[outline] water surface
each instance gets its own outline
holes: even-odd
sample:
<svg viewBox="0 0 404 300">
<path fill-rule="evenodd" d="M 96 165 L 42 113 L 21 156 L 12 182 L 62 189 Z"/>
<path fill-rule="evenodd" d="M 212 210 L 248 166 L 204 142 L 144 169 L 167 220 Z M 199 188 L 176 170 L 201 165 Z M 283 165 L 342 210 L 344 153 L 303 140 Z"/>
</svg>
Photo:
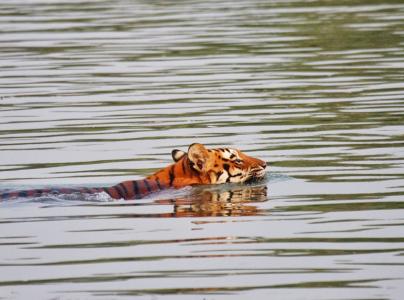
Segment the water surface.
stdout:
<svg viewBox="0 0 404 300">
<path fill-rule="evenodd" d="M 0 298 L 11 299 L 133 298 L 156 299 L 319 299 L 401 299 L 404 285 L 404 71 L 404 4 L 400 1 L 258 1 L 84 1 L 4 0 L 0 5 L 0 188 L 7 189 L 47 186 L 110 185 L 129 179 L 138 179 L 171 163 L 170 153 L 173 148 L 185 149 L 193 142 L 203 143 L 210 147 L 233 146 L 269 162 L 269 173 L 265 181 L 251 186 L 230 185 L 169 191 L 137 201 L 110 201 L 104 198 L 82 199 L 57 198 L 25 199 L 0 204 Z"/>
</svg>

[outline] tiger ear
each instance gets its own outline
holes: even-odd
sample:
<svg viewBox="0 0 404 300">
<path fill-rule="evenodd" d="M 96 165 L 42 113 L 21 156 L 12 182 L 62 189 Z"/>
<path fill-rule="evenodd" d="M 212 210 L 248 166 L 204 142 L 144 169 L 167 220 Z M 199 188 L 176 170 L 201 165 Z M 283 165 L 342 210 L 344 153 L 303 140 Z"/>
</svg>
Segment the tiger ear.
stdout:
<svg viewBox="0 0 404 300">
<path fill-rule="evenodd" d="M 209 155 L 208 154 L 208 150 L 201 144 L 195 143 L 191 145 L 190 144 L 188 151 L 188 157 L 193 164 L 193 168 L 200 172 L 202 172 L 206 170 Z"/>
<path fill-rule="evenodd" d="M 182 151 L 183 150 L 173 149 L 171 155 L 172 153 L 172 157 L 174 161 L 174 162 L 178 162 L 185 154 L 186 156 L 186 152 Z"/>
</svg>

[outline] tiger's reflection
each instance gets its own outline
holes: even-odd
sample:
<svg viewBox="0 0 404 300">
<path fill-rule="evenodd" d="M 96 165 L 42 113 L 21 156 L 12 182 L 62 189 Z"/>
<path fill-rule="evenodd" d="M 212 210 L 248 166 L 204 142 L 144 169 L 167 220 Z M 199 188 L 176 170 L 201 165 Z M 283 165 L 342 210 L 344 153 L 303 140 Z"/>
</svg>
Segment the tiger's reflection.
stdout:
<svg viewBox="0 0 404 300">
<path fill-rule="evenodd" d="M 186 196 L 174 199 L 160 200 L 156 200 L 155 203 L 174 206 L 173 213 L 166 214 L 166 217 L 195 217 L 218 216 L 250 216 L 257 215 L 259 212 L 258 207 L 252 203 L 265 202 L 267 199 L 267 185 L 251 185 L 243 186 L 237 185 L 233 186 L 229 185 L 228 186 L 219 188 L 214 186 L 204 187 L 197 187 L 193 188 L 190 194 Z"/>
</svg>

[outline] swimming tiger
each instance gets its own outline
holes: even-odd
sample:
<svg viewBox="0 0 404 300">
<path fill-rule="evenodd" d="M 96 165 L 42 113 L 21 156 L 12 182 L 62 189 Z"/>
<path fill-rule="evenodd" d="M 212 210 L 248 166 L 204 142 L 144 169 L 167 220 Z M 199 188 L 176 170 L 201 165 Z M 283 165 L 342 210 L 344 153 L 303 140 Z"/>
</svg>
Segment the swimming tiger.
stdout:
<svg viewBox="0 0 404 300">
<path fill-rule="evenodd" d="M 266 163 L 259 159 L 248 156 L 239 150 L 230 148 L 207 149 L 203 144 L 195 143 L 190 145 L 187 152 L 175 148 L 172 152 L 172 157 L 175 163 L 170 165 L 143 179 L 125 181 L 111 187 L 79 188 L 34 189 L 30 190 L 9 192 L 0 194 L 0 199 L 8 199 L 22 197 L 38 197 L 44 195 L 73 194 L 71 193 L 91 194 L 104 192 L 114 199 L 139 199 L 145 197 L 151 193 L 170 188 L 181 188 L 194 185 L 233 183 L 242 183 L 252 180 L 264 178 L 265 173 Z"/>
</svg>

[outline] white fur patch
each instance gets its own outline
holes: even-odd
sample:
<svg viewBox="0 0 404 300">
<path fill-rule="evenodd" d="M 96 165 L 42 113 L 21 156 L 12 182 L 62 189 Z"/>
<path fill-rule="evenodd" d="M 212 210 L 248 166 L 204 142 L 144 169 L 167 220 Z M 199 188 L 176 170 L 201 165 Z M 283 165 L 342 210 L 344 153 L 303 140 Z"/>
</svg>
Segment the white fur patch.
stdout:
<svg viewBox="0 0 404 300">
<path fill-rule="evenodd" d="M 230 159 L 231 156 L 234 155 L 238 158 L 238 154 L 236 150 L 229 148 L 225 148 L 224 150 L 226 151 L 222 152 L 220 153 L 222 153 L 222 157 L 225 159 Z"/>
<path fill-rule="evenodd" d="M 219 177 L 218 179 L 217 177 L 217 183 L 225 183 L 227 180 L 229 176 L 226 171 L 222 173 Z"/>
</svg>

